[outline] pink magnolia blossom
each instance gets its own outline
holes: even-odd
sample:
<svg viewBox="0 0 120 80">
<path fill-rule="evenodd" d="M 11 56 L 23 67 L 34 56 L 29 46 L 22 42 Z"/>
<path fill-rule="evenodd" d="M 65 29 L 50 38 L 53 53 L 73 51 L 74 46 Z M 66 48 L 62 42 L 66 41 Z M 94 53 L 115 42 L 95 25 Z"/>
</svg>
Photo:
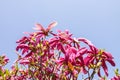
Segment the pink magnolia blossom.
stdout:
<svg viewBox="0 0 120 80">
<path fill-rule="evenodd" d="M 90 50 L 88 50 L 87 55 L 84 59 L 84 61 L 86 65 L 87 66 L 91 64 L 93 64 L 93 65 L 97 63 L 97 61 L 99 61 L 103 64 L 101 65 L 106 75 L 108 76 L 108 69 L 106 63 L 107 62 L 108 62 L 113 66 L 115 66 L 115 63 L 114 63 L 112 55 L 110 53 L 103 51 L 102 53 L 101 50 L 98 49 L 91 43 L 92 42 L 84 38 L 78 38 L 78 42 L 79 41 L 86 43 L 90 48 Z M 100 74 L 100 70 L 99 69 L 98 75 L 101 76 Z"/>
<path fill-rule="evenodd" d="M 115 66 L 115 63 L 114 63 L 112 55 L 110 53 L 103 51 L 102 53 L 101 50 L 96 49 L 95 51 L 88 51 L 88 55 L 87 56 L 84 60 L 85 60 L 85 63 L 88 67 L 88 65 L 93 64 L 93 65 L 97 63 L 98 63 L 98 61 L 102 63 L 101 66 L 103 69 L 107 77 L 108 75 L 108 66 L 107 68 L 106 62 L 108 62 L 113 66 Z M 98 74 L 100 76 L 101 76 L 100 72 L 100 68 Z"/>
<path fill-rule="evenodd" d="M 81 68 L 81 70 L 85 75 L 87 72 L 84 66 L 84 62 L 83 58 L 81 54 L 84 54 L 82 53 L 87 51 L 86 50 L 82 50 L 81 48 L 81 50 L 77 50 L 76 48 L 68 46 L 69 47 L 66 47 L 65 51 L 66 51 L 64 55 L 64 57 L 60 57 L 58 61 L 57 59 L 56 61 L 60 68 L 62 65 L 67 65 L 72 71 L 74 75 L 78 73 L 78 71 L 73 68 L 76 66 L 82 67 Z M 69 71 L 66 73 L 69 74 Z"/>
<path fill-rule="evenodd" d="M 6 55 L 3 55 L 3 59 L 5 63 L 8 63 L 9 60 Z"/>
<path fill-rule="evenodd" d="M 66 30 L 63 32 L 59 30 L 58 31 L 58 32 L 57 36 L 63 39 L 67 40 L 71 40 L 72 33 L 71 35 L 68 30 Z"/>
<path fill-rule="evenodd" d="M 2 55 L 1 57 L 0 55 L 0 66 L 2 66 L 6 65 L 9 61 L 9 60 L 6 55 Z"/>
</svg>

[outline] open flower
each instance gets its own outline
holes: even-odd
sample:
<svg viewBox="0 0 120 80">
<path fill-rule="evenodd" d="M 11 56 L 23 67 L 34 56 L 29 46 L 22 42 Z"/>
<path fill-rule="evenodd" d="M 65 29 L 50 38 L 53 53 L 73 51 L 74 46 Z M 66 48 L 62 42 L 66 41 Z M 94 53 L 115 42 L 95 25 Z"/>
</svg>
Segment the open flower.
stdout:
<svg viewBox="0 0 120 80">
<path fill-rule="evenodd" d="M 100 50 L 96 49 L 95 51 L 88 51 L 88 54 L 86 58 L 84 59 L 86 66 L 90 66 L 95 65 L 97 66 L 94 66 L 94 68 L 97 67 L 99 67 L 98 75 L 101 76 L 100 71 L 100 67 L 102 67 L 107 77 L 108 75 L 108 68 L 106 64 L 106 62 L 108 62 L 113 66 L 115 66 L 115 63 L 114 63 L 112 55 L 110 53 Z M 100 65 L 99 66 L 96 65 L 98 64 L 100 63 Z"/>
<path fill-rule="evenodd" d="M 69 67 L 67 68 L 71 70 L 69 71 L 68 69 L 67 74 L 67 75 L 71 73 L 72 71 L 72 75 L 73 74 L 75 75 L 79 73 L 78 69 L 77 71 L 76 68 L 77 67 L 81 68 L 81 73 L 82 71 L 85 75 L 87 73 L 86 69 L 84 67 L 84 62 L 82 54 L 87 51 L 84 49 L 78 50 L 74 47 L 68 46 L 65 48 L 66 53 L 65 51 L 64 57 L 60 57 L 57 61 L 56 59 L 56 63 L 57 63 L 59 67 L 64 66 L 62 65 Z"/>
<path fill-rule="evenodd" d="M 88 40 L 84 38 L 78 38 L 78 42 L 79 41 L 83 42 L 88 45 L 90 49 L 87 51 L 87 55 L 84 59 L 84 61 L 86 65 L 86 66 L 90 67 L 88 66 L 92 66 L 93 69 L 93 65 L 95 69 L 95 66 L 94 65 L 98 64 L 96 63 L 101 63 L 101 65 L 98 66 L 100 67 L 101 66 L 103 69 L 107 77 L 108 75 L 108 68 L 106 64 L 106 62 L 108 62 L 113 66 L 115 66 L 115 64 L 113 60 L 113 58 L 111 54 L 102 50 L 97 49 L 91 42 L 91 41 Z M 101 76 L 100 74 L 100 70 L 99 68 L 98 75 Z"/>
<path fill-rule="evenodd" d="M 67 40 L 71 40 L 72 33 L 71 35 L 68 30 L 66 30 L 63 32 L 59 30 L 58 31 L 57 37 L 58 36 L 60 38 Z"/>
<path fill-rule="evenodd" d="M 7 55 L 4 55 L 0 56 L 0 66 L 3 66 L 7 64 L 9 60 L 6 56 Z"/>
</svg>

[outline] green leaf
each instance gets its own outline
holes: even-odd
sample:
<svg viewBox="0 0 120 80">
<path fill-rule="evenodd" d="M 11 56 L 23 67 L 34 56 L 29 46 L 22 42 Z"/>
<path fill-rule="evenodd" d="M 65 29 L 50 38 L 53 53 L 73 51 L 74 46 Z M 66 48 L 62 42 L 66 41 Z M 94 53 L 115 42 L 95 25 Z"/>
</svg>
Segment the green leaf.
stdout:
<svg viewBox="0 0 120 80">
<path fill-rule="evenodd" d="M 6 71 L 6 75 L 9 75 L 10 74 L 8 69 L 6 69 L 5 73 Z"/>
<path fill-rule="evenodd" d="M 3 71 L 1 69 L 0 71 L 0 76 L 2 76 L 3 75 Z"/>
<path fill-rule="evenodd" d="M 115 69 L 115 71 L 114 71 L 116 76 L 120 75 L 119 74 L 119 69 Z"/>
</svg>

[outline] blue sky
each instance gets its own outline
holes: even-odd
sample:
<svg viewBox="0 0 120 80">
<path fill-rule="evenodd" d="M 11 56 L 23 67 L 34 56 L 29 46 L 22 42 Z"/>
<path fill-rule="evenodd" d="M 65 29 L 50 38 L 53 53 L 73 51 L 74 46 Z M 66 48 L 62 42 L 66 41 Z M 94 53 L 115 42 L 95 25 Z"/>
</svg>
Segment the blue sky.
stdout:
<svg viewBox="0 0 120 80">
<path fill-rule="evenodd" d="M 14 43 L 24 35 L 23 32 L 29 32 L 33 31 L 32 28 L 37 21 L 45 26 L 47 26 L 50 22 L 54 21 L 58 21 L 58 25 L 52 30 L 62 29 L 61 30 L 69 29 L 76 37 L 83 37 L 87 38 L 93 42 L 98 48 L 106 49 L 106 51 L 111 52 L 111 53 L 114 57 L 116 62 L 117 68 L 120 66 L 120 57 L 119 59 L 120 53 L 120 48 L 119 50 L 120 44 L 119 42 L 120 40 L 120 0 L 0 0 L 0 54 L 6 53 L 6 54 L 10 59 L 11 60 L 9 66 L 15 60 L 17 56 L 16 57 L 15 51 L 16 43 Z M 113 70 L 110 66 L 109 70 L 111 74 Z"/>
</svg>

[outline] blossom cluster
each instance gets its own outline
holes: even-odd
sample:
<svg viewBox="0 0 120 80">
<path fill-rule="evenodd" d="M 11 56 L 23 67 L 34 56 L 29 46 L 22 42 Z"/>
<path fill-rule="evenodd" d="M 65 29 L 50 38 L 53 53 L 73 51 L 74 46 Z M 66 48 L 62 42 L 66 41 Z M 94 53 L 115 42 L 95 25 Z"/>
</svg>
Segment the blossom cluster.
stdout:
<svg viewBox="0 0 120 80">
<path fill-rule="evenodd" d="M 78 75 L 81 74 L 88 75 L 83 78 L 80 79 L 87 80 L 93 80 L 95 75 L 97 75 L 99 79 L 104 80 L 103 77 L 104 76 L 108 76 L 108 67 L 107 65 L 108 63 L 112 65 L 113 66 L 115 66 L 115 62 L 113 61 L 113 57 L 110 53 L 105 51 L 106 50 L 98 49 L 92 42 L 85 38 L 73 38 L 73 34 L 72 34 L 67 30 L 64 31 L 58 30 L 57 33 L 52 32 L 51 29 L 56 26 L 57 22 L 52 22 L 46 29 L 40 24 L 36 24 L 34 29 L 37 31 L 31 33 L 27 33 L 27 36 L 23 36 L 21 39 L 16 42 L 17 43 L 16 52 L 18 56 L 18 58 L 15 62 L 11 69 L 12 70 L 3 69 L 4 65 L 9 62 L 8 61 L 9 59 L 5 56 L 0 56 L 0 79 L 7 80 L 76 80 L 78 79 Z M 114 77 L 110 80 L 119 80 L 120 78 L 118 79 L 119 76 L 118 75 Z M 105 74 L 102 74 L 101 76 L 101 70 L 102 68 Z"/>
</svg>

